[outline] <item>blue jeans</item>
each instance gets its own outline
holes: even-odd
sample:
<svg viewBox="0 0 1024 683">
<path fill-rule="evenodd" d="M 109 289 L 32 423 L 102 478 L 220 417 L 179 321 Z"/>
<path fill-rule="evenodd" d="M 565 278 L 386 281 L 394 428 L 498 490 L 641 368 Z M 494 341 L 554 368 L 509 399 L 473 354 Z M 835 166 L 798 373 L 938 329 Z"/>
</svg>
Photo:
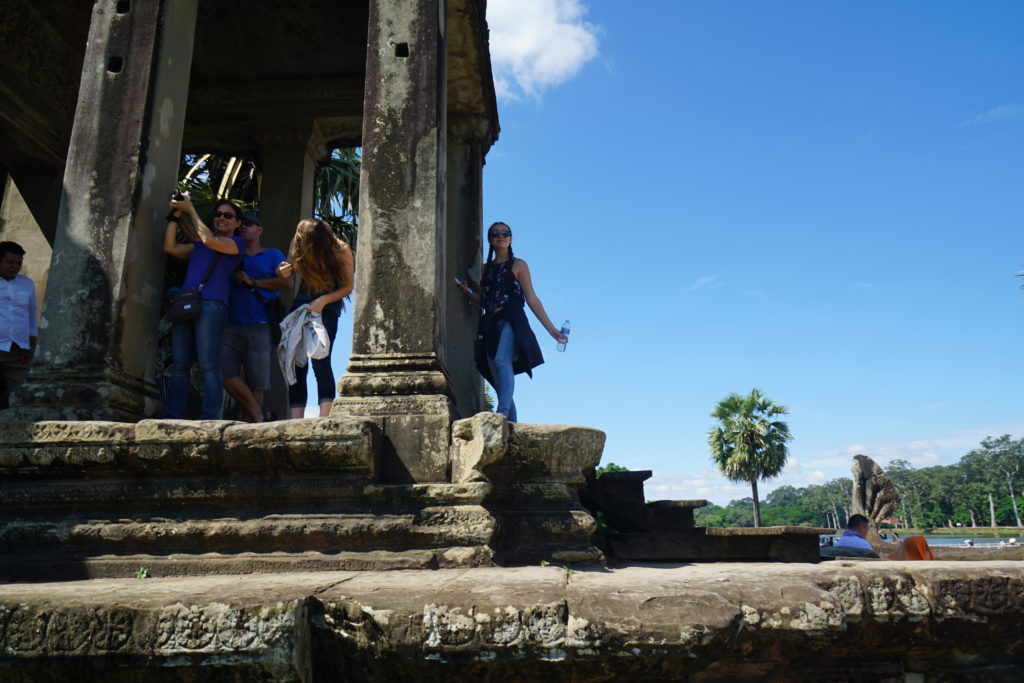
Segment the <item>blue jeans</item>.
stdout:
<svg viewBox="0 0 1024 683">
<path fill-rule="evenodd" d="M 495 356 L 487 359 L 498 403 L 495 412 L 507 416 L 510 421 L 517 422 L 517 413 L 513 398 L 515 384 L 513 364 L 516 349 L 515 336 L 512 328 L 505 320 L 497 322 L 497 331 L 499 338 Z"/>
<path fill-rule="evenodd" d="M 189 394 L 192 363 L 198 358 L 203 383 L 202 404 L 199 419 L 220 419 L 223 403 L 223 388 L 220 363 L 222 334 L 227 314 L 227 307 L 223 302 L 212 300 L 202 300 L 199 316 L 191 320 L 174 324 L 172 328 L 172 372 L 168 388 L 165 413 L 168 418 L 184 419 Z"/>
<path fill-rule="evenodd" d="M 331 355 L 321 359 L 312 359 L 304 366 L 296 367 L 296 383 L 289 386 L 289 406 L 293 408 L 306 406 L 307 398 L 307 381 L 308 367 L 312 364 L 317 386 L 318 404 L 334 400 L 336 393 L 336 387 L 335 378 L 331 364 Z M 332 353 L 339 323 L 339 313 L 328 310 L 323 310 L 321 319 L 329 337 Z"/>
</svg>

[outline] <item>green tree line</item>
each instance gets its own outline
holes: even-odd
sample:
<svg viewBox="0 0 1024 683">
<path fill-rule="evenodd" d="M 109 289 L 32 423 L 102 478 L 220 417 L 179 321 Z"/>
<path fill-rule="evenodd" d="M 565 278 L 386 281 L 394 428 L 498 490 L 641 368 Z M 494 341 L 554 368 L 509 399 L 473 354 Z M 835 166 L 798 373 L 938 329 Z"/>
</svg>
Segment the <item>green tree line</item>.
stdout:
<svg viewBox="0 0 1024 683">
<path fill-rule="evenodd" d="M 978 447 L 965 454 L 957 463 L 916 469 L 905 460 L 894 460 L 883 469 L 892 481 L 900 497 L 900 505 L 896 514 L 907 526 L 919 528 L 951 527 L 958 523 L 965 527 L 1023 526 L 1020 514 L 1024 508 L 1024 438 L 1016 440 L 1009 435 L 985 438 Z M 782 486 L 770 492 L 759 507 L 763 525 L 779 525 L 841 527 L 851 514 L 852 480 L 844 476 L 822 484 L 804 487 Z M 752 498 L 731 501 L 727 506 L 710 505 L 696 511 L 697 524 L 701 526 L 754 526 Z"/>
</svg>

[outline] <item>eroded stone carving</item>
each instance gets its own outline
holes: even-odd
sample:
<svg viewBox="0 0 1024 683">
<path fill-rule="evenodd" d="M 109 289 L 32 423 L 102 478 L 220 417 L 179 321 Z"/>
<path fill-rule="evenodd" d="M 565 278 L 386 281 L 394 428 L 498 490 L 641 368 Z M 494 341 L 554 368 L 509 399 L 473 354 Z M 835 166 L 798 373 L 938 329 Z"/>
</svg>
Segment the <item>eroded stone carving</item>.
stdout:
<svg viewBox="0 0 1024 683">
<path fill-rule="evenodd" d="M 491 465 L 503 456 L 508 445 L 509 427 L 507 419 L 503 416 L 493 413 L 480 413 L 472 417 L 454 422 L 452 426 L 452 449 L 451 458 L 453 483 L 461 483 L 488 480 L 481 470 Z"/>
<path fill-rule="evenodd" d="M 99 581 L 76 584 L 0 585 L 0 677 L 25 665 L 41 671 L 66 665 L 68 656 L 85 658 L 105 680 L 139 680 L 119 669 L 120 658 L 140 657 L 186 678 L 192 667 L 214 667 L 229 679 L 234 672 L 251 680 L 314 680 L 335 678 L 342 667 L 353 680 L 397 680 L 494 681 L 567 679 L 596 680 L 612 671 L 619 680 L 771 679 L 792 680 L 847 679 L 851 661 L 864 662 L 872 674 L 904 677 L 907 672 L 957 678 L 961 672 L 988 681 L 987 672 L 999 673 L 998 680 L 1017 680 L 1024 671 L 1019 623 L 1024 614 L 1024 570 L 1014 562 L 958 563 L 940 561 L 896 567 L 891 563 L 854 563 L 850 565 L 708 564 L 679 567 L 637 567 L 570 573 L 560 567 L 457 569 L 428 572 L 357 572 L 230 579 L 206 576 L 187 581 Z M 913 644 L 913 663 L 907 659 L 908 642 Z"/>
<path fill-rule="evenodd" d="M 854 514 L 864 515 L 869 521 L 873 533 L 877 535 L 878 524 L 893 515 L 899 503 L 899 497 L 894 486 L 882 469 L 870 458 L 864 455 L 855 455 L 852 469 L 853 483 L 852 505 Z"/>
</svg>

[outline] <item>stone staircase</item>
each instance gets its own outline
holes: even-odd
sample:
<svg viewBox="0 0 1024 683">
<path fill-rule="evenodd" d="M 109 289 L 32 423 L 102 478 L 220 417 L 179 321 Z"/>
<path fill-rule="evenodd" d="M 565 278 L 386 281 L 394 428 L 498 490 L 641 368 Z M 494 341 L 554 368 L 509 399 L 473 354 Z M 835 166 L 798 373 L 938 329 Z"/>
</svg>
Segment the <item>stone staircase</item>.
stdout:
<svg viewBox="0 0 1024 683">
<path fill-rule="evenodd" d="M 171 575 L 351 569 L 366 570 L 486 566 L 496 563 L 563 562 L 601 559 L 589 540 L 595 521 L 579 504 L 576 489 L 583 481 L 582 470 L 598 462 L 605 435 L 584 427 L 511 425 L 498 415 L 482 414 L 453 424 L 450 481 L 394 484 L 381 477 L 381 433 L 373 421 L 348 418 L 319 418 L 252 425 L 222 421 L 145 420 L 136 424 L 105 422 L 0 423 L 0 578 L 7 581 L 130 576 L 141 566 L 151 575 Z"/>
<path fill-rule="evenodd" d="M 645 502 L 644 483 L 653 474 L 649 469 L 623 472 L 606 472 L 599 478 L 588 472 L 586 488 L 580 493 L 584 506 L 604 522 L 601 537 L 603 549 L 611 558 L 627 561 L 679 562 L 684 561 L 751 561 L 820 562 L 818 534 L 831 533 L 833 529 L 783 526 L 752 528 L 722 528 L 696 527 L 693 511 L 706 505 L 707 500 L 664 500 Z"/>
</svg>

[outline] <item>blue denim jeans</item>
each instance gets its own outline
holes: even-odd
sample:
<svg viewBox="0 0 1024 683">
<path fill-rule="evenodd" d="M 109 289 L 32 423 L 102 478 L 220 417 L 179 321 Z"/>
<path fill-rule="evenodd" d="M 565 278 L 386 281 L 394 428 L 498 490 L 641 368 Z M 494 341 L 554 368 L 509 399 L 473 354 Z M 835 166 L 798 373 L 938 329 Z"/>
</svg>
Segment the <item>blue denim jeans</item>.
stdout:
<svg viewBox="0 0 1024 683">
<path fill-rule="evenodd" d="M 191 366 L 198 357 L 203 383 L 202 405 L 199 419 L 220 419 L 223 403 L 223 388 L 220 361 L 222 333 L 227 315 L 227 307 L 223 302 L 212 300 L 202 300 L 199 315 L 192 320 L 174 324 L 172 328 L 172 372 L 168 388 L 165 413 L 168 418 L 184 419 L 190 386 Z"/>
<path fill-rule="evenodd" d="M 336 393 L 336 387 L 335 378 L 331 364 L 331 353 L 323 359 L 312 359 L 304 366 L 296 367 L 296 383 L 288 387 L 289 407 L 305 407 L 307 400 L 307 381 L 308 367 L 312 364 L 317 386 L 318 404 L 334 400 Z M 323 310 L 321 319 L 329 337 L 332 353 L 339 323 L 339 313 L 328 310 Z"/>
<path fill-rule="evenodd" d="M 515 384 L 513 364 L 516 348 L 514 330 L 505 320 L 497 322 L 497 331 L 499 338 L 495 356 L 487 359 L 498 403 L 495 412 L 506 415 L 510 421 L 517 422 L 517 413 L 513 398 Z"/>
</svg>

